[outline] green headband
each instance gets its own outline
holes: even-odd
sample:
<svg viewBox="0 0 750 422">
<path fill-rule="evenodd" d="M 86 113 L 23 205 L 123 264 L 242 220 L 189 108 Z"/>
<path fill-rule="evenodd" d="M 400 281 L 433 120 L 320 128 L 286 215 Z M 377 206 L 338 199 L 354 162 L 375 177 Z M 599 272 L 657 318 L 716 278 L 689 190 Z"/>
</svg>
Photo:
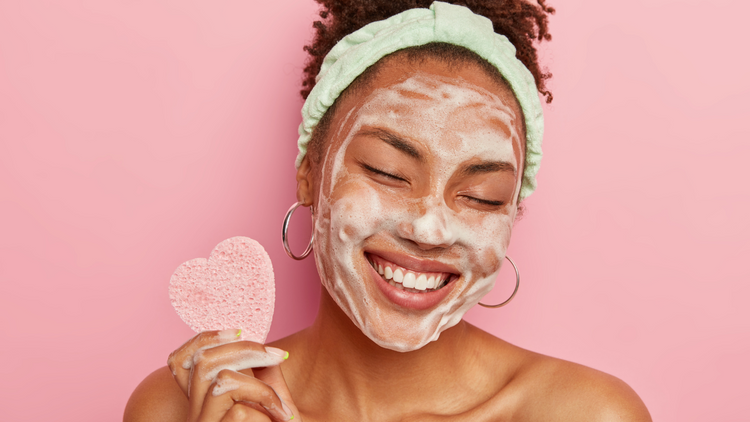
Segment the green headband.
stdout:
<svg viewBox="0 0 750 422">
<path fill-rule="evenodd" d="M 536 178 L 542 155 L 541 146 L 543 134 L 543 114 L 533 75 L 515 56 L 516 49 L 505 36 L 494 33 L 492 22 L 485 17 L 473 13 L 466 7 L 435 1 L 429 9 L 417 8 L 408 10 L 381 21 L 371 23 L 345 37 L 335 45 L 325 58 L 313 88 L 302 108 L 302 122 L 299 128 L 297 167 L 301 164 L 314 128 L 339 95 L 361 74 L 369 67 L 385 56 L 402 49 L 424 45 L 433 42 L 443 42 L 464 47 L 476 53 L 497 68 L 513 90 L 524 114 L 526 126 L 526 161 L 520 195 L 520 200 L 527 197 L 536 189 Z"/>
</svg>

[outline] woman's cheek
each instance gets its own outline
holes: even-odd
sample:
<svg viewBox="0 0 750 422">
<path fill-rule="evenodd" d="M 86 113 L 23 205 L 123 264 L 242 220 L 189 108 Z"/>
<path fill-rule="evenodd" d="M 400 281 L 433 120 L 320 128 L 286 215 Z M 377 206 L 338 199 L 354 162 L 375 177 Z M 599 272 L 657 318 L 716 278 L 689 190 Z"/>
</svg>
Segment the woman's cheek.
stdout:
<svg viewBox="0 0 750 422">
<path fill-rule="evenodd" d="M 472 260 L 471 265 L 477 278 L 485 278 L 499 271 L 506 253 L 509 244 L 512 225 L 512 221 L 509 216 L 501 214 L 492 214 L 479 219 L 471 225 L 475 229 L 470 244 L 474 251 L 470 255 Z"/>
<path fill-rule="evenodd" d="M 482 263 L 482 270 L 477 273 L 478 277 L 485 278 L 495 273 L 500 270 L 501 265 L 502 261 L 499 259 L 497 250 L 486 250 L 481 254 L 480 259 Z"/>
<path fill-rule="evenodd" d="M 332 235 L 337 237 L 337 240 L 345 243 L 358 242 L 375 233 L 380 225 L 385 209 L 382 199 L 378 193 L 367 184 L 360 181 L 351 181 L 336 189 L 338 193 L 337 198 L 332 199 L 331 214 Z"/>
</svg>

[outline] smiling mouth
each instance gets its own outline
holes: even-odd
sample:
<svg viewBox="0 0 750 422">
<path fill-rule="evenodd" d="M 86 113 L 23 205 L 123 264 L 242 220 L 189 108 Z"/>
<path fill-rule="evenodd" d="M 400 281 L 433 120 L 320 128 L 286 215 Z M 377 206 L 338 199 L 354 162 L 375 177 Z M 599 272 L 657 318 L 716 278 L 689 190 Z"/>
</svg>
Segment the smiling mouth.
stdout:
<svg viewBox="0 0 750 422">
<path fill-rule="evenodd" d="M 386 260 L 381 257 L 367 253 L 366 258 L 370 264 L 386 282 L 392 286 L 404 291 L 414 293 L 425 293 L 439 290 L 444 287 L 459 275 L 446 272 L 429 272 L 417 271 L 406 268 Z"/>
</svg>

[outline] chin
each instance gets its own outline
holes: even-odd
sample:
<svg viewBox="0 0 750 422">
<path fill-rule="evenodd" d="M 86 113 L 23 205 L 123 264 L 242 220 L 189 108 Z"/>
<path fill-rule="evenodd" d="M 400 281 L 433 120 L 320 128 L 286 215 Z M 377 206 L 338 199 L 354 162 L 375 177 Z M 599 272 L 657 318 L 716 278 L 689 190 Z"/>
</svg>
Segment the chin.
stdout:
<svg viewBox="0 0 750 422">
<path fill-rule="evenodd" d="M 421 349 L 429 343 L 438 339 L 440 335 L 441 331 L 432 330 L 428 332 L 410 332 L 411 336 L 405 337 L 403 332 L 393 332 L 393 330 L 363 330 L 363 333 L 371 340 L 380 347 L 402 353 L 415 351 Z M 446 329 L 451 327 L 443 327 Z"/>
</svg>

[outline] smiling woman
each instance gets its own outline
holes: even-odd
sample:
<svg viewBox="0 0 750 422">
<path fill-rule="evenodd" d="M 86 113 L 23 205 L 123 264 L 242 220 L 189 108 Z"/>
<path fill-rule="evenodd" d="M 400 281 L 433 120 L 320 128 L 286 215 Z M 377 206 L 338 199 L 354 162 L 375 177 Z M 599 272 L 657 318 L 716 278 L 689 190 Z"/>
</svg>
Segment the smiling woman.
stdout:
<svg viewBox="0 0 750 422">
<path fill-rule="evenodd" d="M 343 420 L 382 421 L 611 420 L 647 421 L 651 418 L 637 395 L 625 383 L 597 371 L 518 348 L 463 321 L 463 315 L 489 292 L 504 261 L 521 200 L 533 191 L 540 156 L 541 118 L 537 88 L 543 91 L 543 74 L 535 77 L 510 53 L 512 46 L 493 32 L 491 22 L 463 7 L 435 3 L 428 9 L 403 6 L 405 11 L 363 27 L 331 47 L 303 111 L 297 175 L 299 204 L 312 207 L 314 230 L 313 250 L 323 289 L 317 318 L 311 327 L 267 346 L 239 340 L 237 330 L 201 333 L 170 355 L 168 367 L 154 372 L 134 393 L 126 411 L 126 421 Z M 546 7 L 513 2 L 498 5 L 489 1 L 474 8 L 495 14 L 514 13 L 527 26 L 530 20 L 546 24 Z M 529 60 L 528 38 L 517 51 Z M 334 23 L 342 11 L 329 5 Z"/>
<path fill-rule="evenodd" d="M 300 200 L 307 205 L 315 204 L 316 216 L 315 251 L 337 251 L 333 254 L 316 254 L 318 268 L 326 275 L 321 279 L 334 300 L 364 333 L 380 346 L 399 351 L 413 351 L 438 338 L 440 332 L 457 324 L 465 312 L 491 290 L 510 239 L 511 228 L 516 214 L 523 152 L 521 113 L 510 90 L 494 81 L 480 67 L 468 64 L 457 69 L 433 58 L 412 63 L 403 55 L 396 54 L 385 61 L 367 87 L 343 99 L 331 124 L 338 129 L 329 139 L 322 164 L 313 168 L 304 160 L 298 174 Z M 384 278 L 376 273 L 373 263 L 383 266 Z M 395 286 L 386 282 L 389 267 Z M 431 277 L 433 289 L 425 290 Z"/>
</svg>

